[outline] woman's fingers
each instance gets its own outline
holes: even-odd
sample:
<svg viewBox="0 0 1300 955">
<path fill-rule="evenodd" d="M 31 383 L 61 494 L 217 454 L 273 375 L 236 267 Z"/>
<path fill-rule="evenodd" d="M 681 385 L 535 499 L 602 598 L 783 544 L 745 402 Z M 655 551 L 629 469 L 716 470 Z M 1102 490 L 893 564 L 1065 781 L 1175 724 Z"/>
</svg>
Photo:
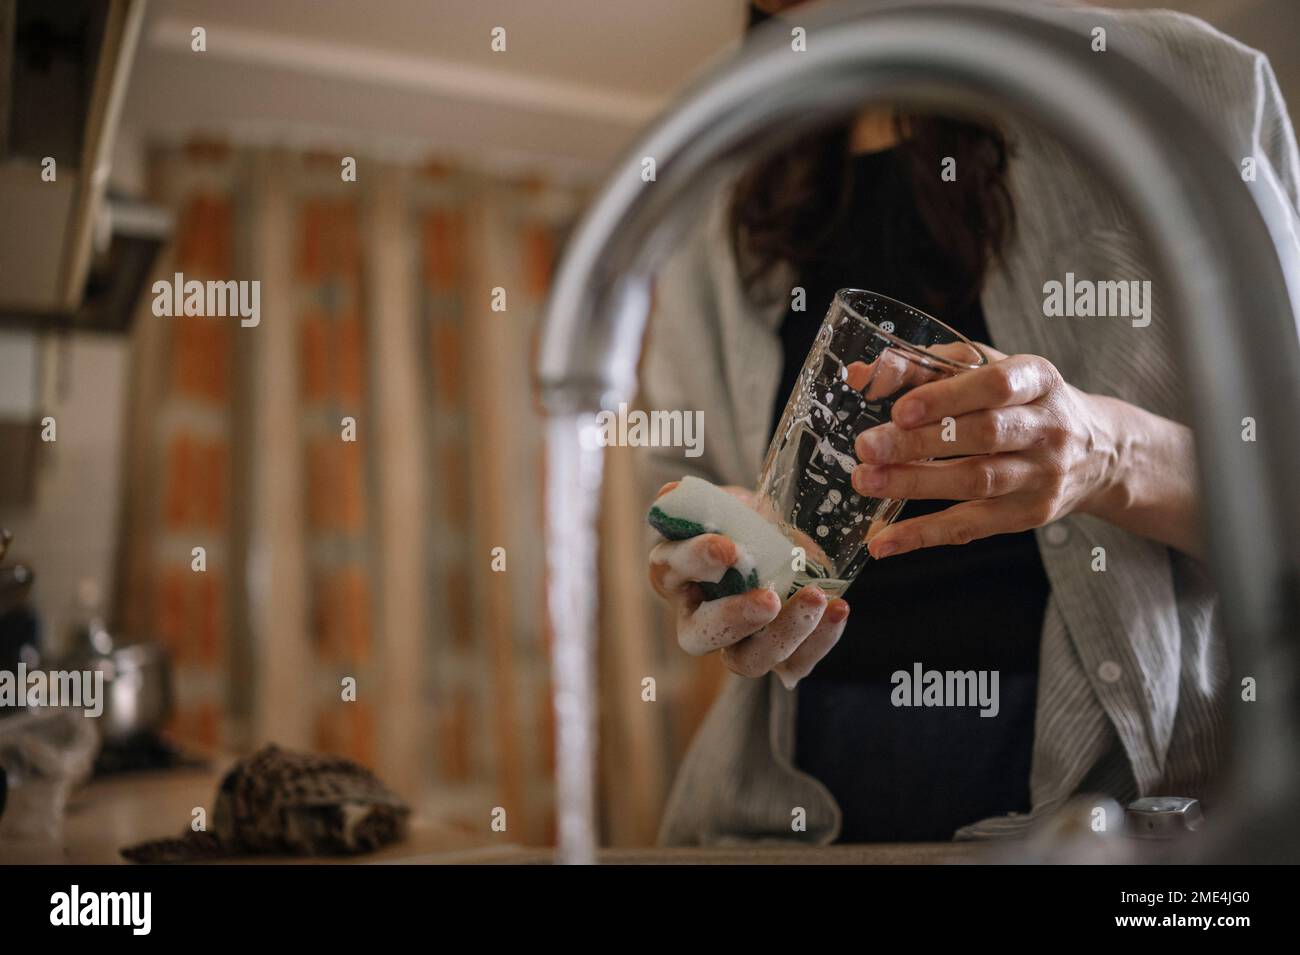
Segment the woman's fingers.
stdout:
<svg viewBox="0 0 1300 955">
<path fill-rule="evenodd" d="M 718 582 L 738 558 L 736 544 L 727 536 L 716 534 L 702 534 L 682 541 L 662 541 L 652 548 L 649 555 L 651 584 L 660 596 L 671 597 L 689 584 L 696 581 Z"/>
<path fill-rule="evenodd" d="M 747 677 L 761 676 L 789 657 L 814 630 L 820 621 L 827 604 L 827 595 L 813 584 L 805 587 L 788 600 L 775 617 L 761 629 L 744 639 L 728 645 L 723 652 L 724 663 L 734 672 Z"/>
<path fill-rule="evenodd" d="M 895 349 L 887 348 L 871 363 L 871 375 L 863 394 L 868 401 L 876 401 L 893 395 L 908 384 L 915 367 L 901 352 Z"/>
<path fill-rule="evenodd" d="M 832 614 L 826 616 L 827 597 L 818 587 L 807 586 L 783 605 L 778 593 L 764 587 L 739 595 L 708 601 L 703 600 L 700 582 L 718 582 L 739 558 L 734 541 L 722 534 L 702 534 L 683 541 L 662 541 L 650 551 L 649 572 L 654 589 L 674 606 L 677 614 L 677 636 L 680 647 L 692 656 L 722 650 L 725 664 L 737 673 L 758 677 L 785 663 L 781 677 L 789 687 L 811 669 L 837 641 L 848 613 L 846 602 L 834 600 Z M 743 489 L 727 487 L 728 491 L 747 503 L 751 495 Z M 659 490 L 657 498 L 672 490 L 679 482 L 671 482 Z M 812 641 L 807 650 L 798 652 L 811 636 Z"/>
<path fill-rule="evenodd" d="M 829 602 L 813 632 L 801 643 L 790 656 L 773 668 L 787 689 L 791 689 L 813 669 L 830 651 L 836 644 L 844 631 L 850 608 L 846 601 L 837 598 Z"/>
<path fill-rule="evenodd" d="M 951 370 L 951 366 L 942 362 L 928 363 L 916 359 L 902 349 L 888 346 L 871 362 L 855 361 L 846 366 L 846 381 L 851 388 L 863 393 L 868 400 L 877 400 L 891 396 L 905 388 L 910 388 L 945 377 Z M 922 349 L 934 356 L 968 366 L 974 363 L 971 348 L 963 342 L 935 344 Z"/>
<path fill-rule="evenodd" d="M 697 603 L 683 599 L 678 600 L 677 636 L 679 644 L 686 653 L 698 656 L 729 647 L 744 640 L 776 619 L 782 611 L 780 598 L 771 589 L 761 588 L 735 596 Z"/>
<path fill-rule="evenodd" d="M 972 501 L 999 497 L 1019 491 L 1033 484 L 1040 470 L 1027 456 L 1012 453 L 989 455 L 982 455 L 949 460 L 883 466 L 859 465 L 850 477 L 854 490 L 865 497 L 904 499 Z"/>
<path fill-rule="evenodd" d="M 941 369 L 926 366 L 912 359 L 899 349 L 887 348 L 871 362 L 855 361 L 846 366 L 846 383 L 855 390 L 861 392 L 868 401 L 876 401 L 893 396 L 903 389 L 915 387 L 942 377 L 944 373 Z"/>
<path fill-rule="evenodd" d="M 1036 446 L 1048 419 L 1047 411 L 1038 406 L 1021 405 L 1003 408 L 987 409 L 907 430 L 889 422 L 862 431 L 855 440 L 855 454 L 866 464 L 883 465 L 959 456 L 1023 450 Z"/>
<path fill-rule="evenodd" d="M 892 412 L 892 421 L 904 429 L 936 422 L 947 416 L 953 417 L 988 408 L 1027 404 L 1050 392 L 1059 383 L 1059 373 L 1051 363 L 1041 357 L 1030 355 L 1015 355 L 972 371 L 920 385 L 895 403 Z"/>
<path fill-rule="evenodd" d="M 936 513 L 899 522 L 879 532 L 867 546 L 872 557 L 881 558 L 905 553 L 925 547 L 959 545 L 996 534 L 1020 532 L 1047 523 L 1030 499 L 1023 495 L 1012 495 L 998 498 L 961 502 Z"/>
<path fill-rule="evenodd" d="M 662 486 L 655 496 L 656 500 L 665 494 L 679 486 L 680 481 L 671 481 Z"/>
<path fill-rule="evenodd" d="M 850 388 L 856 391 L 862 391 L 866 386 L 872 375 L 875 365 L 875 361 L 870 362 L 854 361 L 847 365 L 845 371 L 845 381 Z"/>
</svg>

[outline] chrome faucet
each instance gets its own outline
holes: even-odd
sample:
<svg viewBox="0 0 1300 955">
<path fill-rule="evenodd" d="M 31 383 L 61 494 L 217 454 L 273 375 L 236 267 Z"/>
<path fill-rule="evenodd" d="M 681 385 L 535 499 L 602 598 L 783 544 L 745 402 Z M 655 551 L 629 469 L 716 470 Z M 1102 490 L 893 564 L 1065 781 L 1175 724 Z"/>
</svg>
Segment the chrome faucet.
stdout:
<svg viewBox="0 0 1300 955">
<path fill-rule="evenodd" d="M 622 158 L 567 246 L 547 307 L 538 371 L 547 413 L 562 415 L 608 408 L 632 397 L 653 272 L 727 175 L 820 123 L 846 117 L 870 101 L 902 102 L 921 109 L 1016 113 L 1038 123 L 1095 164 L 1134 212 L 1174 301 L 1170 314 L 1183 327 L 1181 363 L 1191 400 L 1210 560 L 1229 636 L 1233 681 L 1255 677 L 1259 701 L 1232 706 L 1234 753 L 1223 801 L 1232 837 L 1217 844 L 1217 858 L 1300 859 L 1300 829 L 1290 805 L 1298 794 L 1300 710 L 1300 495 L 1300 346 L 1297 342 L 1300 284 L 1293 220 L 1264 182 L 1243 183 L 1238 162 L 1167 83 L 1114 49 L 1101 69 L 1077 10 L 1043 9 L 1005 0 L 840 3 L 799 12 L 797 24 L 806 30 L 806 51 L 792 51 L 790 22 L 768 24 L 732 58 L 699 82 Z M 1259 441 L 1242 441 L 1244 417 L 1255 418 Z M 654 159 L 655 179 L 642 181 L 643 159 Z"/>
</svg>

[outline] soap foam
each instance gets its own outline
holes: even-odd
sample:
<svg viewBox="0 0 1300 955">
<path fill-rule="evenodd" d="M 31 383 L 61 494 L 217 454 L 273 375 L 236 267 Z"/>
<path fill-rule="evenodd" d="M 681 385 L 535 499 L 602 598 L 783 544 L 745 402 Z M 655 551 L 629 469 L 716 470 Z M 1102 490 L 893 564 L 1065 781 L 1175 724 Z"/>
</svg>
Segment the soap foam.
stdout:
<svg viewBox="0 0 1300 955">
<path fill-rule="evenodd" d="M 790 591 L 795 575 L 792 565 L 794 545 L 779 529 L 733 495 L 705 480 L 688 475 L 675 488 L 657 499 L 651 513 L 651 523 L 663 531 L 662 515 L 676 522 L 678 532 L 670 536 L 688 537 L 698 533 L 720 533 L 730 538 L 737 544 L 738 558 L 734 567 L 746 584 L 738 590 L 769 586 L 783 597 Z M 661 513 L 658 520 L 654 514 L 655 509 Z"/>
</svg>

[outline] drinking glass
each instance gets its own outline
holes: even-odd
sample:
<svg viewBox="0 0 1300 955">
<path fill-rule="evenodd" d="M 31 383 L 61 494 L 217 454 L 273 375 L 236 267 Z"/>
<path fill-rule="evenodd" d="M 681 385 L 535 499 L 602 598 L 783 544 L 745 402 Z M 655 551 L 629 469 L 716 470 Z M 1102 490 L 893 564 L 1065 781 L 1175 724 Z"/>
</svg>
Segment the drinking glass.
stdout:
<svg viewBox="0 0 1300 955">
<path fill-rule="evenodd" d="M 890 421 L 893 403 L 919 385 L 975 369 L 986 363 L 984 354 L 960 333 L 918 309 L 870 290 L 844 289 L 837 291 L 784 410 L 761 471 L 755 505 L 762 515 L 777 524 L 795 547 L 795 578 L 791 593 L 812 582 L 832 596 L 843 595 L 868 560 L 867 542 L 896 518 L 906 500 L 861 496 L 851 485 L 851 473 L 859 463 L 853 447 L 859 433 Z"/>
</svg>

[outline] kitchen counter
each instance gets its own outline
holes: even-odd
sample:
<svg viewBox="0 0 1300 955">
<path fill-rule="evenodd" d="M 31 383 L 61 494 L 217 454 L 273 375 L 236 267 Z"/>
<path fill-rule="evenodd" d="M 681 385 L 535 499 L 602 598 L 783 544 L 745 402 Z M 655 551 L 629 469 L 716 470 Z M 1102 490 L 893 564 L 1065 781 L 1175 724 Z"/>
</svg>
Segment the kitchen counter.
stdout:
<svg viewBox="0 0 1300 955">
<path fill-rule="evenodd" d="M 35 842 L 0 842 L 0 863 L 37 864 L 130 864 L 119 855 L 119 849 L 142 841 L 179 835 L 189 825 L 193 808 L 203 806 L 212 825 L 213 800 L 221 773 L 228 761 L 216 760 L 211 767 L 128 773 L 96 780 L 72 796 L 66 811 L 63 843 Z M 483 836 L 415 817 L 405 842 L 367 855 L 335 857 L 259 856 L 236 860 L 272 864 L 336 864 L 403 861 L 413 854 L 427 855 L 467 851 L 489 843 Z"/>
<path fill-rule="evenodd" d="M 189 824 L 193 807 L 204 806 L 210 813 L 220 771 L 216 767 L 126 774 L 93 782 L 73 796 L 68 805 L 62 844 L 36 842 L 0 844 L 0 864 L 124 864 L 118 849 L 145 840 L 177 835 Z M 982 847 L 972 843 L 928 843 L 833 846 L 826 848 L 734 848 L 730 849 L 660 848 L 618 848 L 601 850 L 600 862 L 610 864 L 926 864 L 975 861 Z M 272 864 L 546 864 L 552 861 L 551 850 L 496 841 L 491 833 L 474 833 L 431 820 L 414 817 L 405 842 L 361 857 L 250 857 L 236 861 Z"/>
<path fill-rule="evenodd" d="M 981 861 L 984 847 L 971 843 L 883 843 L 824 847 L 682 848 L 610 848 L 599 851 L 599 863 L 612 865 L 890 865 L 924 865 L 972 863 Z M 547 849 L 512 847 L 501 847 L 443 853 L 434 857 L 388 860 L 408 864 L 551 864 L 553 854 Z"/>
</svg>

